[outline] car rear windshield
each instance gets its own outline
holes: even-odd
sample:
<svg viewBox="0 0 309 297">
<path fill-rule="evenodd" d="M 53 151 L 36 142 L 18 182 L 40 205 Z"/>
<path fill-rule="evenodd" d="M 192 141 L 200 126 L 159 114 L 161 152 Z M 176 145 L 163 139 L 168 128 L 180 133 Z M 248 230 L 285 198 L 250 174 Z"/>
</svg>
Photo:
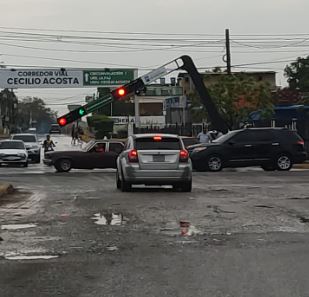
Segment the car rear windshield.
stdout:
<svg viewBox="0 0 309 297">
<path fill-rule="evenodd" d="M 181 143 L 179 139 L 178 138 L 162 137 L 145 137 L 143 138 L 137 138 L 135 141 L 135 148 L 138 150 L 178 150 L 182 149 Z"/>
<path fill-rule="evenodd" d="M 24 144 L 21 142 L 10 141 L 6 141 L 4 142 L 0 142 L 0 149 L 25 149 Z"/>
<path fill-rule="evenodd" d="M 25 142 L 36 142 L 36 137 L 32 135 L 16 135 L 12 137 L 14 138 L 12 139 L 17 140 L 21 140 Z"/>
<path fill-rule="evenodd" d="M 278 135 L 279 133 L 281 140 L 283 140 L 285 142 L 290 142 L 288 141 L 296 142 L 300 140 L 302 140 L 301 136 L 297 134 L 297 132 L 289 130 L 279 130 L 279 131 Z"/>
</svg>

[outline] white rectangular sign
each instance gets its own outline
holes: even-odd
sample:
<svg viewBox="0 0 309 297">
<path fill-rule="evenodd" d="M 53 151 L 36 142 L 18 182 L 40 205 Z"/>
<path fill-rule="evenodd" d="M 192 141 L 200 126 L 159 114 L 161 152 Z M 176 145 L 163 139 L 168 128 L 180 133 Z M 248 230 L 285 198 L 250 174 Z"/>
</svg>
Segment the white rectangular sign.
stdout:
<svg viewBox="0 0 309 297">
<path fill-rule="evenodd" d="M 0 69 L 0 88 L 18 89 L 41 88 L 79 88 L 83 87 L 83 70 L 65 69 L 60 69 L 53 68 L 55 69 Z"/>
</svg>

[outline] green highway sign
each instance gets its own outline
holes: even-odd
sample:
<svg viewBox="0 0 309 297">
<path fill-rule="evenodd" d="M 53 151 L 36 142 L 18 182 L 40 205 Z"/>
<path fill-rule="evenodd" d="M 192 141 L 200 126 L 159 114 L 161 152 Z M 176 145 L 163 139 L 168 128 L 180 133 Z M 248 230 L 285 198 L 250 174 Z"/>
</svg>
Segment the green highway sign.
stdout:
<svg viewBox="0 0 309 297">
<path fill-rule="evenodd" d="M 101 69 L 87 70 L 83 70 L 83 85 L 86 86 L 110 86 L 108 87 L 115 86 L 120 86 L 128 83 L 136 78 L 137 78 L 137 69 L 112 69 L 108 68 L 110 69 Z"/>
</svg>

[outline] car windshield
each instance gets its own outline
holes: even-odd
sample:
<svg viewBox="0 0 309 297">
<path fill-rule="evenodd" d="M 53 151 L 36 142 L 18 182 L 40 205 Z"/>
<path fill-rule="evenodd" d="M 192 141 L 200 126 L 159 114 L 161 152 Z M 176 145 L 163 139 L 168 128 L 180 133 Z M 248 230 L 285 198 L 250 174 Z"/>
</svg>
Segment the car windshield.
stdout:
<svg viewBox="0 0 309 297">
<path fill-rule="evenodd" d="M 5 142 L 0 142 L 0 149 L 25 149 L 24 144 L 22 142 L 16 141 L 3 141 Z"/>
<path fill-rule="evenodd" d="M 226 141 L 235 135 L 240 131 L 236 130 L 235 131 L 231 131 L 226 134 L 221 136 L 215 140 L 211 142 L 216 143 L 222 143 Z"/>
<path fill-rule="evenodd" d="M 181 145 L 180 140 L 177 138 L 155 136 L 153 137 L 137 138 L 135 141 L 135 148 L 138 150 L 156 150 L 160 149 L 165 150 L 179 150 L 182 148 Z"/>
<path fill-rule="evenodd" d="M 33 135 L 14 135 L 13 138 L 15 140 L 22 140 L 24 142 L 36 142 L 36 137 Z"/>
<path fill-rule="evenodd" d="M 86 146 L 81 149 L 86 152 L 87 150 L 88 152 L 90 148 L 94 145 L 95 141 L 93 140 L 89 142 L 85 145 Z"/>
</svg>

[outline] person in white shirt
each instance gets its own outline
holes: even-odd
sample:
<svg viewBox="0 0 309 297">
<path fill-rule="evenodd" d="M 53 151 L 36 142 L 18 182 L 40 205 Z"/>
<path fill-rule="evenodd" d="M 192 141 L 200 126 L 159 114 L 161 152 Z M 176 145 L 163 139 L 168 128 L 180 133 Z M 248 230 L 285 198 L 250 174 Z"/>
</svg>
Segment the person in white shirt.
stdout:
<svg viewBox="0 0 309 297">
<path fill-rule="evenodd" d="M 208 143 L 210 142 L 210 138 L 206 127 L 204 127 L 202 131 L 197 135 L 197 138 L 200 143 Z"/>
<path fill-rule="evenodd" d="M 210 143 L 211 142 L 215 140 L 223 135 L 222 132 L 215 130 L 213 130 L 209 132 L 208 133 L 210 139 Z"/>
</svg>

